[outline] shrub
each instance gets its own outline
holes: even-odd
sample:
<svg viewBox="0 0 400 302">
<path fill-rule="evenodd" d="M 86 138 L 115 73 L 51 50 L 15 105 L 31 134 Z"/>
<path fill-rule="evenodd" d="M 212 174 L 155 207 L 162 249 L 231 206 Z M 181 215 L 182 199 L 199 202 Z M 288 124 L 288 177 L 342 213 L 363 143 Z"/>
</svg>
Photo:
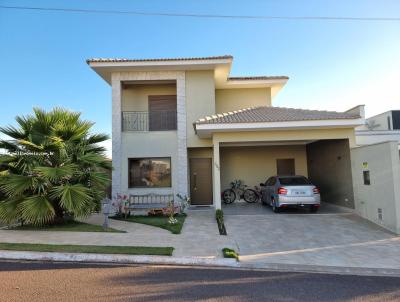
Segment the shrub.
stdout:
<svg viewBox="0 0 400 302">
<path fill-rule="evenodd" d="M 239 255 L 235 250 L 228 248 L 223 248 L 222 250 L 224 258 L 235 258 L 238 262 L 239 260 Z"/>
</svg>

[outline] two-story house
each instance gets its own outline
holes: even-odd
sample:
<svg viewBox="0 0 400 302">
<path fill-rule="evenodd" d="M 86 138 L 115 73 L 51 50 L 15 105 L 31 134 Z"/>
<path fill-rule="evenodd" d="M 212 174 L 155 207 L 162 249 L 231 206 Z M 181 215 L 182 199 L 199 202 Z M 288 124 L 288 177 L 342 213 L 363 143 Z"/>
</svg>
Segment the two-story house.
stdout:
<svg viewBox="0 0 400 302">
<path fill-rule="evenodd" d="M 324 200 L 350 207 L 354 206 L 350 159 L 350 147 L 355 145 L 354 128 L 364 123 L 363 107 L 359 106 L 346 112 L 321 111 L 272 107 L 273 98 L 288 81 L 287 76 L 230 77 L 233 56 L 217 56 L 213 57 L 161 59 L 91 59 L 86 61 L 90 67 L 112 87 L 112 159 L 113 163 L 112 188 L 113 193 L 142 194 L 148 193 L 189 195 L 193 205 L 209 205 L 221 208 L 221 190 L 229 186 L 231 180 L 240 179 L 250 186 L 258 185 L 272 175 L 281 174 L 298 174 L 310 177 L 322 189 Z"/>
</svg>

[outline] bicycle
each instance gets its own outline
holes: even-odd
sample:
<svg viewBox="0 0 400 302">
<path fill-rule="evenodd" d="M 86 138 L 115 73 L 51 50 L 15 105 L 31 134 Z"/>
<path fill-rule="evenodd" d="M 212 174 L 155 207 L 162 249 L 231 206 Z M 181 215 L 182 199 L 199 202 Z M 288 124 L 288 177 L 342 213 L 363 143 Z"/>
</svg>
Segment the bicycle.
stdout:
<svg viewBox="0 0 400 302">
<path fill-rule="evenodd" d="M 258 202 L 259 198 L 259 194 L 256 190 L 247 188 L 247 186 L 240 180 L 235 180 L 230 183 L 231 188 L 227 189 L 222 192 L 222 199 L 225 204 L 230 204 L 234 202 L 235 200 L 239 199 L 239 200 L 243 198 L 247 203 L 254 203 Z"/>
</svg>

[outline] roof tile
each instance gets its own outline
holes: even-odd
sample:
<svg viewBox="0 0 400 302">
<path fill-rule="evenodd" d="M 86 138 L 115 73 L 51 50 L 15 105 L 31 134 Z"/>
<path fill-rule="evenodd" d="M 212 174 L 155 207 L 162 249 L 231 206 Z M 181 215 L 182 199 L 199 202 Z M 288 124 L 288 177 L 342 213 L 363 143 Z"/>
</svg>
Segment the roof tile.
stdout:
<svg viewBox="0 0 400 302">
<path fill-rule="evenodd" d="M 91 63 L 98 62 L 96 63 L 109 62 L 152 62 L 173 61 L 185 61 L 204 60 L 208 60 L 229 59 L 233 59 L 233 56 L 229 55 L 224 55 L 222 56 L 218 56 L 200 57 L 178 58 L 160 58 L 142 59 L 138 59 L 116 58 L 95 58 L 87 59 L 86 61 L 87 63 Z"/>
<path fill-rule="evenodd" d="M 355 119 L 362 118 L 357 114 L 343 112 L 310 110 L 289 108 L 277 107 L 267 107 L 262 106 L 258 107 L 253 107 L 215 115 L 203 118 L 195 122 L 195 124 L 216 124 L 239 123 L 248 123 L 271 122 L 303 121 L 312 120 L 325 120 L 348 119 Z"/>
</svg>

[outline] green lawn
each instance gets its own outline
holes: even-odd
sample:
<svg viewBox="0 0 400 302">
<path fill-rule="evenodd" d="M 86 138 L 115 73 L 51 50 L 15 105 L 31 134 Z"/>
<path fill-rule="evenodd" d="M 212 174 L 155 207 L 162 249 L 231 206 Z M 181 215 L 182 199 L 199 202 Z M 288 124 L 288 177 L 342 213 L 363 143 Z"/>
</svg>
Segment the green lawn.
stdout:
<svg viewBox="0 0 400 302">
<path fill-rule="evenodd" d="M 172 247 L 153 247 L 131 246 L 107 246 L 85 245 L 61 245 L 39 244 L 15 243 L 0 243 L 0 250 L 28 251 L 45 252 L 59 252 L 82 253 L 116 254 L 143 255 L 158 255 L 171 256 L 173 252 L 174 248 Z"/>
<path fill-rule="evenodd" d="M 99 225 L 94 225 L 73 220 L 57 225 L 50 225 L 38 226 L 30 225 L 16 226 L 11 228 L 11 230 L 22 230 L 51 231 L 63 231 L 84 232 L 106 232 L 123 233 L 127 233 L 124 231 L 118 230 L 111 228 L 106 228 L 106 229 Z"/>
<path fill-rule="evenodd" d="M 113 219 L 136 223 L 144 224 L 153 226 L 165 229 L 170 231 L 171 233 L 176 234 L 180 234 L 185 220 L 186 218 L 186 214 L 180 214 L 175 216 L 175 217 L 178 221 L 177 223 L 173 225 L 168 223 L 168 217 L 162 216 L 131 216 L 126 218 L 114 216 L 109 218 Z"/>
</svg>

